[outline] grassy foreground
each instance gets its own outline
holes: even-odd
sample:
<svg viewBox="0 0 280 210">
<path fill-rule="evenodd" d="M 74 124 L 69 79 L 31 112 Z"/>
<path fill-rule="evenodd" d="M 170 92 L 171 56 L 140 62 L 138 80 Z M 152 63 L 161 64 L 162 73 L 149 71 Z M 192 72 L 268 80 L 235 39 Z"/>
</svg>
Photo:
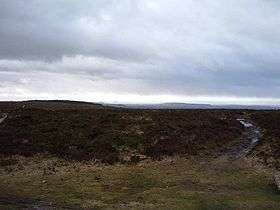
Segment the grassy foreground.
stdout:
<svg viewBox="0 0 280 210">
<path fill-rule="evenodd" d="M 44 206 L 48 209 L 69 209 L 147 209 L 280 209 L 280 195 L 274 187 L 271 174 L 265 170 L 256 168 L 247 160 L 240 160 L 232 162 L 222 158 L 211 159 L 174 157 L 158 161 L 147 161 L 133 165 L 123 164 L 110 165 L 98 164 L 90 162 L 70 162 L 60 159 L 38 155 L 33 157 L 25 158 L 18 156 L 13 157 L 18 164 L 2 167 L 0 173 L 0 209 L 31 209 L 37 206 Z"/>
</svg>

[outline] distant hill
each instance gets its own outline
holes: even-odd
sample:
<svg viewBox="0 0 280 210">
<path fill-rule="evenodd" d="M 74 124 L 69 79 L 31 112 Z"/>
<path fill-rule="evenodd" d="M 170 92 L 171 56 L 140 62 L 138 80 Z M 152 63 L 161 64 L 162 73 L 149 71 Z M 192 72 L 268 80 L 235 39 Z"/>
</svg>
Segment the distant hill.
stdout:
<svg viewBox="0 0 280 210">
<path fill-rule="evenodd" d="M 202 104 L 182 103 L 163 103 L 159 104 L 110 104 L 110 106 L 112 106 L 122 108 L 141 109 L 241 109 L 260 110 L 278 110 L 280 106 L 256 105 L 220 105 Z"/>
<path fill-rule="evenodd" d="M 36 108 L 53 110 L 62 109 L 100 109 L 105 108 L 105 106 L 101 104 L 88 102 L 75 101 L 61 100 L 31 100 L 29 101 L 18 101 L 14 102 L 10 101 L 0 102 L 0 110 L 3 109 L 7 109 L 26 108 Z"/>
<path fill-rule="evenodd" d="M 184 103 L 171 103 L 149 104 L 117 104 L 97 103 L 77 101 L 63 100 L 31 100 L 27 101 L 0 101 L 0 109 L 28 108 L 35 108 L 55 110 L 60 109 L 96 109 L 113 108 L 136 109 L 229 109 L 236 110 L 240 109 L 255 110 L 279 110 L 280 106 L 248 105 L 218 105 L 206 104 Z"/>
</svg>

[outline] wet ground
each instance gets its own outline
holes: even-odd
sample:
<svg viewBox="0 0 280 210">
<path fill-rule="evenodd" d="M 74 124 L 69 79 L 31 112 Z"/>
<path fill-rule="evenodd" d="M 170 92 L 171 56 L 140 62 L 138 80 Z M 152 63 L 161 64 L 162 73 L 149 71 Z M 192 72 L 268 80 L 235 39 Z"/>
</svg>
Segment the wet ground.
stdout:
<svg viewBox="0 0 280 210">
<path fill-rule="evenodd" d="M 241 138 L 241 143 L 238 144 L 233 146 L 225 155 L 229 157 L 231 159 L 237 159 L 245 156 L 252 151 L 257 144 L 260 138 L 261 134 L 260 128 L 256 125 L 249 119 L 241 118 L 237 119 L 237 121 L 238 121 L 243 125 L 245 130 L 242 135 Z"/>
<path fill-rule="evenodd" d="M 0 114 L 0 123 L 1 123 L 7 118 L 7 114 Z"/>
</svg>

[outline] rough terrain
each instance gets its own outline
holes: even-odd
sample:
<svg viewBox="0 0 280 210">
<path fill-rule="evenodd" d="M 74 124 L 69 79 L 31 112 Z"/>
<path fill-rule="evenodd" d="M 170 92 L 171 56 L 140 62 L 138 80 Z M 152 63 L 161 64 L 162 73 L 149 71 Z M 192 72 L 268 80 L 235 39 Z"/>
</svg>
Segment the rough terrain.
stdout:
<svg viewBox="0 0 280 210">
<path fill-rule="evenodd" d="M 5 118 L 0 125 L 0 209 L 141 209 L 280 209 L 280 195 L 274 182 L 274 175 L 277 170 L 279 157 L 277 153 L 279 133 L 278 126 L 280 121 L 279 112 L 240 110 L 133 110 L 111 108 L 94 104 L 59 101 L 41 102 L 0 103 L 0 112 L 8 115 L 0 115 L 1 119 Z"/>
</svg>

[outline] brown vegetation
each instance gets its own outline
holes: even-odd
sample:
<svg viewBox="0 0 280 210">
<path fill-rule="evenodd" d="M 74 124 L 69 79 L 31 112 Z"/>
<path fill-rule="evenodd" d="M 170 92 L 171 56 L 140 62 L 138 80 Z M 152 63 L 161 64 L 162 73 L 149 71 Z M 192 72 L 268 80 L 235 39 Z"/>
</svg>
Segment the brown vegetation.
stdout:
<svg viewBox="0 0 280 210">
<path fill-rule="evenodd" d="M 51 102 L 37 101 L 25 103 L 0 103 L 0 113 L 8 113 L 8 117 L 0 125 L 0 209 L 188 209 L 279 209 L 279 193 L 273 183 L 272 174 L 269 170 L 263 169 L 250 158 L 230 159 L 218 154 L 224 154 L 234 145 L 239 145 L 245 130 L 236 119 L 243 115 L 248 119 L 247 115 L 263 129 L 264 136 L 253 153 L 267 161 L 272 157 L 277 160 L 279 148 L 279 134 L 277 122 L 280 118 L 279 112 L 245 112 L 229 110 L 135 110 L 117 109 L 89 103 L 51 101 Z M 271 146 L 271 150 L 266 149 Z"/>
<path fill-rule="evenodd" d="M 112 163 L 120 161 L 132 160 L 136 162 L 142 158 L 148 157 L 158 159 L 164 156 L 179 154 L 197 154 L 201 153 L 208 154 L 218 150 L 222 150 L 225 146 L 237 140 L 242 131 L 242 126 L 236 120 L 237 111 L 210 110 L 136 110 L 116 109 L 93 104 L 87 104 L 80 103 L 81 109 L 75 101 L 71 103 L 61 102 L 30 102 L 27 104 L 23 104 L 14 106 L 10 103 L 0 103 L 1 111 L 9 113 L 8 117 L 4 123 L 0 124 L 0 154 L 5 155 L 17 154 L 28 156 L 40 153 L 48 153 L 65 158 L 79 160 L 97 159 L 103 162 Z"/>
</svg>

